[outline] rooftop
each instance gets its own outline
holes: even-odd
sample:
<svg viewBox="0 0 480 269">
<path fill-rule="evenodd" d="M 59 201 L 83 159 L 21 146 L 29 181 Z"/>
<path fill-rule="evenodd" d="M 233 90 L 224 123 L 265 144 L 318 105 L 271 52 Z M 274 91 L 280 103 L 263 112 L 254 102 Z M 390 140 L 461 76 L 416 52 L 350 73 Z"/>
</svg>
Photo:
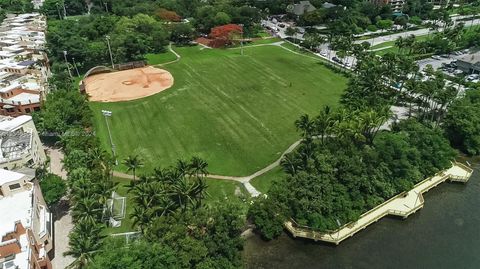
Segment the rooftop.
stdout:
<svg viewBox="0 0 480 269">
<path fill-rule="evenodd" d="M 1 169 L 0 170 L 0 185 L 2 185 L 9 182 L 18 180 L 25 176 L 24 174 L 19 173 L 7 170 Z M 3 217 L 3 213 L 5 212 L 0 209 L 0 212 L 2 212 L 2 219 Z M 2 202 L 3 204 L 3 200 L 0 200 L 1 201 L 0 204 L 0 206 Z M 11 211 L 9 210 L 4 210 L 7 211 Z M 1 224 L 0 227 L 1 229 Z M 1 236 L 1 231 L 0 234 Z"/>
<path fill-rule="evenodd" d="M 23 115 L 14 118 L 10 117 L 0 117 L 0 130 L 3 131 L 12 131 L 18 128 L 27 122 L 32 120 L 32 117 L 27 115 Z"/>
<path fill-rule="evenodd" d="M 462 60 L 461 61 L 473 64 L 476 64 L 480 62 L 480 51 L 475 53 L 466 55 L 462 57 L 458 58 L 458 60 Z"/>
</svg>

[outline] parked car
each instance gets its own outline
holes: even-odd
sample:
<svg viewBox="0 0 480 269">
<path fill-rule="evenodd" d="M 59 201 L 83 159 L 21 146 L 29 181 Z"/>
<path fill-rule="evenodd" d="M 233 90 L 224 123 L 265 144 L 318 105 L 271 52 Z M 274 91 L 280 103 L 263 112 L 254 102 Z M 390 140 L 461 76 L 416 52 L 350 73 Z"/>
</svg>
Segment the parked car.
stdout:
<svg viewBox="0 0 480 269">
<path fill-rule="evenodd" d="M 342 62 L 341 61 L 338 57 L 335 56 L 331 59 L 334 61 L 338 63 Z"/>
<path fill-rule="evenodd" d="M 453 72 L 455 75 L 459 75 L 463 74 L 463 71 L 461 70 L 456 70 Z"/>
<path fill-rule="evenodd" d="M 285 28 L 285 24 L 281 23 L 277 25 L 281 28 Z"/>
<path fill-rule="evenodd" d="M 320 54 L 321 56 L 326 57 L 327 55 L 328 54 L 324 51 L 321 51 Z"/>
<path fill-rule="evenodd" d="M 453 54 L 458 56 L 464 54 L 460 51 L 457 51 L 453 52 Z"/>
<path fill-rule="evenodd" d="M 469 81 L 475 80 L 479 78 L 479 75 L 477 74 L 472 74 L 468 76 L 467 76 L 466 80 Z"/>
<path fill-rule="evenodd" d="M 439 56 L 442 58 L 449 58 L 451 57 L 447 54 L 444 54 Z"/>
<path fill-rule="evenodd" d="M 441 60 L 441 57 L 437 55 L 433 55 L 431 58 L 435 60 Z"/>
</svg>

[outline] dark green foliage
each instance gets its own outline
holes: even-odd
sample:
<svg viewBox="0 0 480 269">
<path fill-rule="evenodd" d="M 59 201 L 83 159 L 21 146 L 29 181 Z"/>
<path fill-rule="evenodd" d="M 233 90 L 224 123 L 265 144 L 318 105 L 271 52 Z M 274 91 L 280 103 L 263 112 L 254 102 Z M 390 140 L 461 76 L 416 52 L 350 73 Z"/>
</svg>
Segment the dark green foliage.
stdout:
<svg viewBox="0 0 480 269">
<path fill-rule="evenodd" d="M 33 10 L 33 6 L 32 1 L 28 0 L 0 0 L 0 11 L 2 18 L 5 14 L 12 13 L 25 13 L 32 12 Z"/>
<path fill-rule="evenodd" d="M 40 180 L 40 185 L 45 201 L 49 207 L 55 204 L 65 195 L 67 187 L 65 181 L 60 177 L 56 175 L 52 174 L 48 174 L 43 176 Z"/>
<path fill-rule="evenodd" d="M 90 68 L 99 65 L 110 65 L 110 60 L 108 52 L 106 36 L 110 37 L 111 48 L 115 63 L 122 63 L 137 60 L 143 60 L 146 53 L 156 53 L 164 51 L 167 44 L 168 33 L 162 23 L 147 15 L 141 14 L 132 17 L 100 16 L 86 16 L 73 20 L 65 20 L 49 21 L 47 41 L 50 58 L 57 64 L 64 61 L 64 51 L 68 52 L 67 58 L 71 64 L 74 57 L 80 69 L 86 71 Z"/>
<path fill-rule="evenodd" d="M 456 154 L 439 129 L 432 129 L 412 119 L 398 123 L 392 132 L 379 132 L 376 126 L 380 126 L 386 119 L 379 120 L 382 114 L 365 111 L 330 111 L 324 109 L 316 120 L 317 124 L 309 136 L 300 130 L 305 139 L 296 151 L 286 155 L 281 163 L 288 176 L 285 180 L 276 181 L 267 194 L 268 198 L 262 198 L 256 201 L 250 210 L 249 217 L 256 225 L 257 229 L 267 240 L 280 235 L 283 220 L 291 218 L 299 224 L 323 231 L 333 231 L 341 225 L 354 221 L 362 214 L 395 195 L 410 189 L 418 182 L 450 166 Z M 318 139 L 311 139 L 312 135 L 318 135 Z"/>
<path fill-rule="evenodd" d="M 64 134 L 70 127 L 87 127 L 91 126 L 91 113 L 86 98 L 77 91 L 75 90 L 57 90 L 49 94 L 47 101 L 44 103 L 40 112 L 34 114 L 34 118 L 36 126 L 40 133 L 53 133 L 53 135 L 60 136 Z"/>
<path fill-rule="evenodd" d="M 454 102 L 450 107 L 443 126 L 448 137 L 453 145 L 469 155 L 480 155 L 480 92 L 477 90 L 472 90 L 467 92 L 466 96 Z"/>
<path fill-rule="evenodd" d="M 178 212 L 173 214 L 152 219 L 153 223 L 143 238 L 126 245 L 124 241 L 110 240 L 106 241 L 104 246 L 97 254 L 88 268 L 100 268 L 104 269 L 115 268 L 137 268 L 141 269 L 170 268 L 241 268 L 241 260 L 240 251 L 243 247 L 243 240 L 239 237 L 244 224 L 244 218 L 237 213 L 242 211 L 238 203 L 227 202 L 215 204 L 211 207 L 203 207 L 193 211 Z"/>
<path fill-rule="evenodd" d="M 150 243 L 142 240 L 136 241 L 127 246 L 123 240 L 113 238 L 106 241 L 100 253 L 96 255 L 93 263 L 86 268 L 93 269 L 112 269 L 129 268 L 133 269 L 160 268 L 179 268 L 178 256 L 172 248 L 167 245 L 162 245 L 154 243 Z"/>
</svg>

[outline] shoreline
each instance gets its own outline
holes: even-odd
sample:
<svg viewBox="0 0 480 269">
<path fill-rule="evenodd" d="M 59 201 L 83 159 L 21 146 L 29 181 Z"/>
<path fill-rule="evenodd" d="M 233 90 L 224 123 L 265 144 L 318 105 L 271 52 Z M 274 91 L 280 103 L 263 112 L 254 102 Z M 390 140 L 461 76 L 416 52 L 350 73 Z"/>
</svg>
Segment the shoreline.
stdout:
<svg viewBox="0 0 480 269">
<path fill-rule="evenodd" d="M 335 231 L 325 232 L 321 232 L 317 231 L 313 228 L 296 224 L 293 220 L 285 221 L 284 226 L 289 233 L 295 238 L 300 238 L 311 239 L 315 241 L 321 241 L 338 245 L 343 241 L 351 237 L 371 224 L 376 222 L 387 215 L 392 215 L 406 218 L 420 209 L 424 206 L 423 194 L 427 192 L 431 189 L 448 180 L 452 182 L 459 182 L 466 183 L 473 173 L 473 169 L 460 163 L 455 162 L 451 168 L 442 171 L 433 176 L 418 183 L 410 191 L 401 193 L 393 197 L 361 215 L 357 221 L 351 222 L 344 225 Z"/>
</svg>

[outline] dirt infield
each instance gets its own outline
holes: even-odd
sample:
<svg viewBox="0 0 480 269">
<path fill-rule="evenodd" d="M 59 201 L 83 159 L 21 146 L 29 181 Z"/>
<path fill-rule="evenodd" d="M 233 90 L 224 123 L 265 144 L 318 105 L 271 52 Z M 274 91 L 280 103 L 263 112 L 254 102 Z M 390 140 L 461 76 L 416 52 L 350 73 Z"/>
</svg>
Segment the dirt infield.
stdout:
<svg viewBox="0 0 480 269">
<path fill-rule="evenodd" d="M 168 71 L 151 67 L 143 67 L 145 68 L 140 68 L 116 72 L 93 75 L 85 79 L 85 89 L 88 95 L 90 101 L 105 102 L 113 102 L 126 101 L 138 99 L 153 95 L 169 88 L 173 85 L 174 81 L 173 77 Z"/>
</svg>

